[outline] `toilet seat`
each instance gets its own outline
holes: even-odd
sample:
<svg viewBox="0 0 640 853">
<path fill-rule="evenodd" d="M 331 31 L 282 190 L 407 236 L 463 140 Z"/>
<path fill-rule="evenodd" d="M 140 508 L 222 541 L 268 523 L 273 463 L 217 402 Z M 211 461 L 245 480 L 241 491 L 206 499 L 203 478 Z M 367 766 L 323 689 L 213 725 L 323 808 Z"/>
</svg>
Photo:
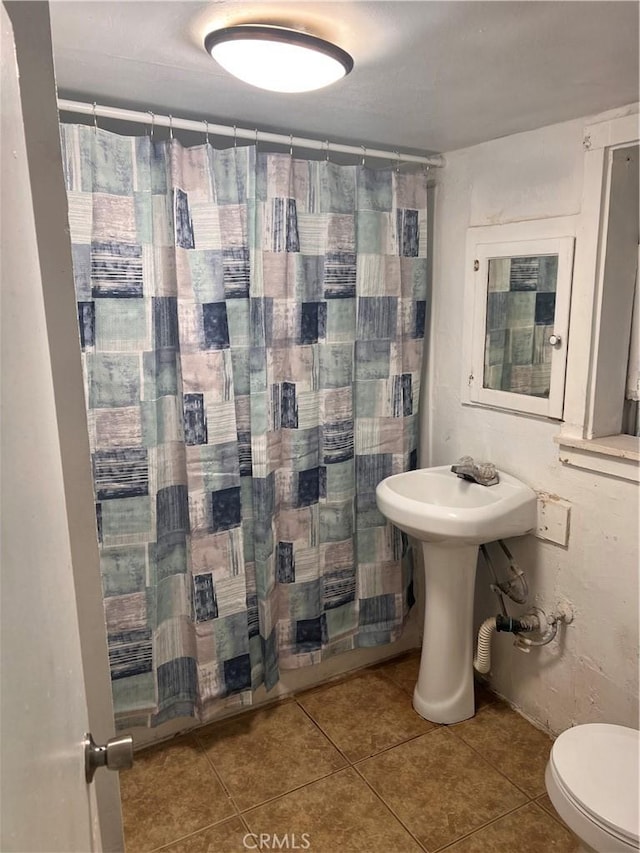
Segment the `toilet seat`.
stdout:
<svg viewBox="0 0 640 853">
<path fill-rule="evenodd" d="M 634 729 L 608 724 L 584 724 L 563 732 L 552 746 L 549 764 L 555 782 L 569 802 L 590 821 L 606 833 L 633 849 L 639 849 L 639 815 L 640 733 Z"/>
</svg>

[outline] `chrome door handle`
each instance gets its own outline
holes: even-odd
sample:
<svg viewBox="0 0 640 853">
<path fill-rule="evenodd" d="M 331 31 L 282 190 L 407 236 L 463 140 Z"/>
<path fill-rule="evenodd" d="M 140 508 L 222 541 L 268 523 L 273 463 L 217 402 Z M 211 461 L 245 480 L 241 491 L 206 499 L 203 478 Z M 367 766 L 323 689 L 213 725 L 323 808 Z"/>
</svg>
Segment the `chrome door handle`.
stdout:
<svg viewBox="0 0 640 853">
<path fill-rule="evenodd" d="M 548 338 L 548 342 L 550 346 L 556 347 L 561 345 L 562 341 L 561 337 L 558 335 L 553 334 Z"/>
<path fill-rule="evenodd" d="M 91 733 L 86 733 L 83 740 L 85 764 L 85 776 L 87 783 L 91 783 L 97 769 L 104 766 L 111 770 L 118 770 L 130 768 L 133 763 L 133 739 L 131 735 L 120 736 L 112 738 L 104 745 L 99 746 L 94 741 Z"/>
</svg>

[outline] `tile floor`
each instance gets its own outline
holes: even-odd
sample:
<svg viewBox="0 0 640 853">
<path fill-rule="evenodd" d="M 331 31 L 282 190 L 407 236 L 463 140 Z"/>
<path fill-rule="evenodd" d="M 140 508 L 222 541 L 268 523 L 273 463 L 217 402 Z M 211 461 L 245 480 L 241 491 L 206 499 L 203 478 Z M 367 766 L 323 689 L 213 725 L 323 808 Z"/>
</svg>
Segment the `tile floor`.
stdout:
<svg viewBox="0 0 640 853">
<path fill-rule="evenodd" d="M 411 695 L 417 676 L 419 657 L 414 653 L 305 692 L 268 707 L 213 724 L 137 754 L 135 767 L 120 775 L 127 853 L 242 853 L 254 849 L 308 850 L 312 853 L 434 853 L 445 849 L 454 853 L 488 853 L 511 849 L 535 853 L 575 853 L 578 841 L 558 819 L 546 795 L 543 776 L 552 740 L 483 688 L 477 687 L 477 716 L 454 726 L 439 726 L 423 720 L 412 710 Z"/>
</svg>

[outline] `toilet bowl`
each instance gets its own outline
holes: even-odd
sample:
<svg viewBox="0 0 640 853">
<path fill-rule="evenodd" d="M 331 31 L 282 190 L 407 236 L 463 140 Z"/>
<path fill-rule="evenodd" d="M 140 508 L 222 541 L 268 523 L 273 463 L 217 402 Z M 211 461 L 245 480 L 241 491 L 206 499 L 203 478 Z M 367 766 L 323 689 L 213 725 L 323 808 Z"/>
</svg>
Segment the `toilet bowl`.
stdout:
<svg viewBox="0 0 640 853">
<path fill-rule="evenodd" d="M 554 807 L 562 819 L 581 841 L 582 849 L 588 853 L 631 853 L 639 850 L 639 813 L 640 733 L 636 730 L 616 725 L 598 723 L 577 726 L 562 733 L 553 744 L 545 775 L 545 782 L 548 794 Z"/>
</svg>

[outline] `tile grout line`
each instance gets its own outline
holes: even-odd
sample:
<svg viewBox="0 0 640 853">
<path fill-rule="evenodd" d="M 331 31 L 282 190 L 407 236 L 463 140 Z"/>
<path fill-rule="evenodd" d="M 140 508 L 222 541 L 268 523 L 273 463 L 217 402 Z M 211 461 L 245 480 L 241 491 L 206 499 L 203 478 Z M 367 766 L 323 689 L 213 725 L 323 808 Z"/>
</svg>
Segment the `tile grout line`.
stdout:
<svg viewBox="0 0 640 853">
<path fill-rule="evenodd" d="M 514 813 L 531 803 L 527 802 L 526 803 L 522 803 L 508 810 L 504 813 L 480 825 L 469 832 L 447 843 L 447 844 L 434 849 L 434 850 L 429 853 L 441 853 L 456 844 L 471 837 L 495 823 Z"/>
<path fill-rule="evenodd" d="M 354 764 L 343 751 L 322 728 L 296 698 L 292 697 L 300 709 L 318 731 L 340 755 L 345 762 L 343 766 L 294 787 L 275 796 L 243 808 L 238 805 L 225 784 L 213 761 L 199 740 L 197 745 L 211 767 L 232 804 L 236 810 L 236 815 L 232 815 L 208 826 L 212 826 L 236 816 L 242 817 L 252 810 L 274 802 L 317 782 L 324 780 L 345 770 L 354 767 Z M 433 728 L 384 749 L 377 753 L 357 759 L 357 763 L 365 761 L 404 743 L 408 742 L 436 730 L 439 727 L 435 723 Z M 200 829 L 195 832 L 203 831 Z"/>
<path fill-rule="evenodd" d="M 292 700 L 310 721 L 319 732 L 340 755 L 346 763 L 346 764 L 314 779 L 309 780 L 286 791 L 242 809 L 233 801 L 238 810 L 238 814 L 241 818 L 250 811 L 276 801 L 292 793 L 300 790 L 314 783 L 328 778 L 346 769 L 351 765 L 346 755 L 342 752 L 325 733 L 316 722 L 300 704 L 293 695 Z"/>
<path fill-rule="evenodd" d="M 300 705 L 301 709 L 324 736 L 347 761 L 349 766 L 355 766 L 356 764 L 378 756 L 394 748 L 403 744 L 408 743 L 441 728 L 439 724 L 433 723 L 433 728 L 408 737 L 402 740 L 383 748 L 376 752 L 351 760 L 324 730 L 321 726 L 304 707 Z"/>
<path fill-rule="evenodd" d="M 528 801 L 543 795 L 546 791 L 532 795 L 526 791 L 517 783 L 513 781 L 498 767 L 477 749 L 466 741 L 452 729 L 454 727 L 449 727 L 451 733 L 455 736 L 458 741 L 462 743 L 470 749 L 495 771 L 520 792 Z"/>
<path fill-rule="evenodd" d="M 468 742 L 451 727 L 433 723 L 432 728 L 401 740 L 369 755 L 351 760 L 301 703 L 302 695 L 313 695 L 339 683 L 357 678 L 369 670 L 395 686 L 405 695 L 412 693 L 379 666 L 375 668 L 364 668 L 347 674 L 333 682 L 329 682 L 310 690 L 284 697 L 285 701 L 294 702 L 321 735 L 336 751 L 345 763 L 345 765 L 263 801 L 241 809 L 217 769 L 197 731 L 180 733 L 194 743 L 198 750 L 205 758 L 234 812 L 224 817 L 153 849 L 152 853 L 163 851 L 175 844 L 185 841 L 225 822 L 238 818 L 242 826 L 251 832 L 247 817 L 248 813 L 333 776 L 347 769 L 353 769 L 360 779 L 423 851 L 433 853 L 437 850 L 427 851 L 426 845 L 421 842 L 361 772 L 360 768 L 366 761 L 373 760 L 387 752 L 443 728 L 450 729 L 457 741 L 467 747 L 511 785 L 526 799 L 521 803 L 437 849 L 438 853 L 475 834 L 530 804 L 534 803 L 538 811 L 551 818 L 566 831 L 570 831 L 560 819 L 549 812 L 538 801 L 546 792 L 531 795 L 514 782 L 488 758 Z M 476 715 L 481 714 L 498 701 L 497 697 L 476 711 Z"/>
<path fill-rule="evenodd" d="M 382 671 L 382 667 L 378 671 L 381 675 L 390 681 L 396 686 L 400 688 L 405 694 L 412 696 L 413 691 L 408 689 L 402 684 L 397 681 L 393 676 L 388 673 Z"/>
<path fill-rule="evenodd" d="M 239 817 L 244 827 L 247 831 L 249 833 L 253 832 L 252 831 L 246 819 L 243 814 L 239 814 Z"/>
<path fill-rule="evenodd" d="M 199 739 L 196 738 L 197 745 L 213 772 L 216 778 L 219 782 L 222 788 L 235 810 L 237 814 L 239 814 L 239 810 L 234 798 L 216 767 L 213 761 L 210 757 L 206 749 Z"/>
<path fill-rule="evenodd" d="M 437 731 L 439 731 L 445 727 L 438 724 L 434 724 L 433 728 L 409 737 L 405 740 L 399 742 L 386 747 L 372 754 L 359 758 L 352 762 L 352 766 L 360 765 L 366 761 L 377 758 L 382 755 L 396 748 L 412 742 L 422 737 L 430 735 Z"/>
<path fill-rule="evenodd" d="M 438 730 L 439 726 L 435 723 L 433 728 L 417 735 L 411 737 L 406 740 L 388 747 L 373 755 L 365 756 L 352 762 L 348 757 L 334 742 L 304 707 L 298 703 L 304 713 L 308 716 L 311 721 L 345 759 L 348 762 L 347 767 L 342 769 L 353 769 L 359 777 L 391 814 L 414 840 L 422 850 L 426 851 L 425 847 L 398 816 L 391 807 L 372 786 L 359 770 L 357 765 L 362 763 L 394 748 L 402 743 L 406 743 Z"/>
<path fill-rule="evenodd" d="M 232 806 L 234 812 L 198 828 L 186 834 L 173 838 L 159 846 L 152 849 L 149 853 L 154 853 L 165 850 L 175 844 L 183 841 L 206 830 L 219 825 L 229 820 L 241 817 L 236 804 L 227 788 L 220 777 L 201 744 L 193 734 L 184 733 L 178 735 L 162 744 L 163 748 L 179 738 L 189 741 L 195 746 L 197 753 L 202 755 L 209 767 L 220 784 L 224 793 Z M 126 835 L 125 837 L 125 852 L 126 850 Z"/>
<path fill-rule="evenodd" d="M 576 837 L 574 832 L 567 825 L 562 819 L 558 813 L 554 809 L 553 813 L 546 809 L 538 800 L 544 796 L 549 796 L 545 793 L 537 796 L 537 797 L 532 799 L 530 802 L 535 803 L 545 814 L 549 816 L 553 819 L 564 829 Z"/>
<path fill-rule="evenodd" d="M 243 824 L 242 818 L 240 814 L 233 814 L 235 815 L 230 815 L 218 821 L 213 822 L 197 829 L 192 832 L 174 839 L 162 845 L 162 846 L 153 848 L 149 853 L 160 853 L 178 843 L 180 843 L 208 830 L 219 826 L 228 821 L 236 819 L 240 819 Z"/>
<path fill-rule="evenodd" d="M 253 831 L 249 825 L 248 821 L 246 819 L 243 814 L 240 814 L 239 817 L 245 830 L 246 829 L 245 838 L 247 834 L 254 834 Z M 243 848 L 245 845 L 243 837 Z"/>
<path fill-rule="evenodd" d="M 207 759 L 228 796 L 237 811 L 237 815 L 241 817 L 251 810 L 264 806 L 316 782 L 330 777 L 350 766 L 350 762 L 346 755 L 338 748 L 300 704 L 294 696 L 290 697 L 292 703 L 295 703 L 320 733 L 340 755 L 346 763 L 345 765 L 308 781 L 267 799 L 255 803 L 248 807 L 242 808 L 238 805 L 225 784 L 220 774 L 216 769 L 213 761 L 200 743 L 199 744 Z"/>
<path fill-rule="evenodd" d="M 343 759 L 347 762 L 347 766 L 352 766 L 352 762 L 339 746 L 331 738 L 301 703 L 296 698 L 296 703 L 300 709 L 311 722 L 313 725 L 332 746 L 336 749 Z"/>
<path fill-rule="evenodd" d="M 484 829 L 528 805 L 535 804 L 546 815 L 552 818 L 567 832 L 572 832 L 559 818 L 555 818 L 537 802 L 537 798 L 533 798 L 510 809 L 504 813 L 478 826 L 468 833 L 458 837 L 443 846 L 430 850 L 423 844 L 398 815 L 362 774 L 356 764 L 352 764 L 299 786 L 270 799 L 241 810 L 233 803 L 238 810 L 236 814 L 230 815 L 199 828 L 188 834 L 175 838 L 159 847 L 154 848 L 150 853 L 161 853 L 176 844 L 180 843 L 231 820 L 238 818 L 248 833 L 253 832 L 246 819 L 248 812 L 274 802 L 313 784 L 326 779 L 347 769 L 353 769 L 367 786 L 414 840 L 425 853 L 442 853 L 454 845 L 478 833 Z M 361 764 L 381 753 L 361 759 L 356 763 Z"/>
<path fill-rule="evenodd" d="M 426 847 L 409 828 L 393 809 L 364 776 L 356 765 L 352 765 L 352 769 L 356 772 L 359 777 L 380 801 L 390 813 L 413 839 L 418 844 L 419 848 L 427 853 L 429 853 Z"/>
<path fill-rule="evenodd" d="M 436 848 L 432 851 L 428 849 L 428 853 L 437 853 L 480 831 L 492 823 L 494 823 L 515 811 L 535 801 L 534 798 L 527 798 L 525 802 L 517 804 L 503 813 L 479 825 L 469 832 L 449 842 L 444 846 Z M 406 825 L 393 809 L 367 780 L 360 771 L 357 765 L 361 765 L 367 761 L 376 758 L 384 752 L 388 751 L 395 747 L 389 747 L 380 753 L 358 760 L 358 762 L 353 764 L 353 768 L 382 801 L 397 819 L 407 830 L 423 849 L 427 850 L 426 845 L 421 842 Z M 407 741 L 405 743 L 415 740 L 419 737 L 425 736 L 444 729 L 446 731 L 449 727 L 445 725 L 435 724 L 433 729 Z M 490 766 L 493 766 L 482 756 L 479 757 Z M 460 738 L 455 738 L 466 746 L 469 746 Z M 511 784 L 509 779 L 506 780 Z"/>
<path fill-rule="evenodd" d="M 345 765 L 319 777 L 292 788 L 266 800 L 251 805 L 245 808 L 238 807 L 238 816 L 242 818 L 247 826 L 246 815 L 250 812 L 288 796 L 318 782 L 329 778 L 348 769 L 353 769 L 381 801 L 389 811 L 401 824 L 422 849 L 424 848 L 402 821 L 398 818 L 390 807 L 370 785 L 358 770 L 355 765 L 324 731 L 300 703 L 296 701 L 300 708 L 313 725 L 336 750 L 345 761 Z M 357 763 L 361 763 L 402 744 L 398 743 L 386 748 L 378 753 L 358 759 Z M 410 738 L 402 743 L 408 742 L 438 729 L 438 726 L 434 724 L 434 728 Z"/>
<path fill-rule="evenodd" d="M 297 792 L 318 782 L 323 781 L 349 768 L 349 766 L 344 766 L 323 775 L 296 786 L 288 790 L 262 801 L 258 802 L 239 810 L 238 816 L 243 817 L 249 812 L 275 802 L 293 793 Z"/>
</svg>

